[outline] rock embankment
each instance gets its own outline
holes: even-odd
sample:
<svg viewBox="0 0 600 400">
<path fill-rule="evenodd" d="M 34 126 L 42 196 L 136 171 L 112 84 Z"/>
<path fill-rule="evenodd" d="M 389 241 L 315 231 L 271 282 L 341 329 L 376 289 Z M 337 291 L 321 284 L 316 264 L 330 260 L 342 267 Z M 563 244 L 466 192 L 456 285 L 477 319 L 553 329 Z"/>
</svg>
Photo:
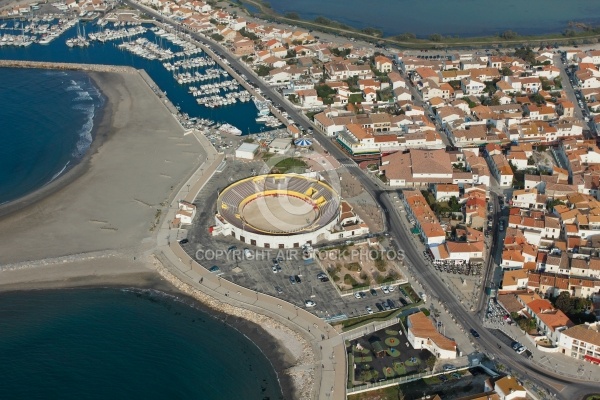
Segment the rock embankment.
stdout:
<svg viewBox="0 0 600 400">
<path fill-rule="evenodd" d="M 0 60 L 0 67 L 11 68 L 33 68 L 44 69 L 67 70 L 77 70 L 101 72 L 137 73 L 137 69 L 126 66 L 121 66 L 94 64 L 61 63 L 53 62 L 23 61 L 19 60 Z"/>
</svg>

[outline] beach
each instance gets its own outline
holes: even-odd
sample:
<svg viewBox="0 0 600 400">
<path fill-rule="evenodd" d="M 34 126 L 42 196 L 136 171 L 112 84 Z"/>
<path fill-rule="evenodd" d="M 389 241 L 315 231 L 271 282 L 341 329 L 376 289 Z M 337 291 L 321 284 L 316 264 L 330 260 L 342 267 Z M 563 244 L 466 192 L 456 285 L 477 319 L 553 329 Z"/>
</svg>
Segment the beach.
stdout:
<svg viewBox="0 0 600 400">
<path fill-rule="evenodd" d="M 194 135 L 186 135 L 177 121 L 138 73 L 132 72 L 89 72 L 106 99 L 105 111 L 97 119 L 92 146 L 81 162 L 47 186 L 0 209 L 0 239 L 4 245 L 0 259 L 0 291 L 59 289 L 79 287 L 127 287 L 150 288 L 180 296 L 189 296 L 199 308 L 226 322 L 249 337 L 269 358 L 278 374 L 285 398 L 306 398 L 296 393 L 288 370 L 298 363 L 306 363 L 307 344 L 302 337 L 276 321 L 253 312 L 227 306 L 181 282 L 165 268 L 155 256 L 157 232 L 168 207 L 179 188 L 207 157 Z"/>
</svg>

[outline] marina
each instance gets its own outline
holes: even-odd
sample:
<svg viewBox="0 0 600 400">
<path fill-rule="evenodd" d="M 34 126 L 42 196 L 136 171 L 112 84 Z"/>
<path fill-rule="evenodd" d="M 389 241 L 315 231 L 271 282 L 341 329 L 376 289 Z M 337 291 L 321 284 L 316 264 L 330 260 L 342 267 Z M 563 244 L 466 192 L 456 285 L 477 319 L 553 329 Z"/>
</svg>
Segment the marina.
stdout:
<svg viewBox="0 0 600 400">
<path fill-rule="evenodd" d="M 174 106 L 174 113 L 185 128 L 196 129 L 208 136 L 258 134 L 258 138 L 265 132 L 281 124 L 275 117 L 257 121 L 257 114 L 264 116 L 269 114 L 268 102 L 251 103 L 255 98 L 198 46 L 191 41 L 188 35 L 180 32 L 168 32 L 160 27 L 135 21 L 114 21 L 107 17 L 94 22 L 82 22 L 76 18 L 69 19 L 59 15 L 46 15 L 24 20 L 5 20 L 0 27 L 0 46 L 6 46 L 0 54 L 1 59 L 41 61 L 65 61 L 75 63 L 126 65 L 145 70 L 156 84 L 155 91 L 161 92 Z M 226 124 L 233 128 L 218 129 Z"/>
</svg>

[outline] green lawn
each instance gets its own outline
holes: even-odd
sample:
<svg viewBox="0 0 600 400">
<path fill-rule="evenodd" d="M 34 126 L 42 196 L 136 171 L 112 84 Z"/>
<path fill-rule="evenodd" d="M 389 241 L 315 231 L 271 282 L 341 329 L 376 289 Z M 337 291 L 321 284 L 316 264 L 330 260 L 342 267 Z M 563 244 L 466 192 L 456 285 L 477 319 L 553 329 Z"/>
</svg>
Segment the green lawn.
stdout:
<svg viewBox="0 0 600 400">
<path fill-rule="evenodd" d="M 383 399 L 399 399 L 399 387 L 396 385 L 390 387 L 378 390 L 371 391 L 347 396 L 348 400 L 360 400 Z"/>
<path fill-rule="evenodd" d="M 396 373 L 398 376 L 402 376 L 406 374 L 406 369 L 403 363 L 399 362 L 394 362 L 393 364 L 393 368 Z"/>
<path fill-rule="evenodd" d="M 281 173 L 295 172 L 296 173 L 304 173 L 306 168 L 307 168 L 307 164 L 303 160 L 295 158 L 287 158 L 280 161 L 272 168 L 272 172 Z"/>
</svg>

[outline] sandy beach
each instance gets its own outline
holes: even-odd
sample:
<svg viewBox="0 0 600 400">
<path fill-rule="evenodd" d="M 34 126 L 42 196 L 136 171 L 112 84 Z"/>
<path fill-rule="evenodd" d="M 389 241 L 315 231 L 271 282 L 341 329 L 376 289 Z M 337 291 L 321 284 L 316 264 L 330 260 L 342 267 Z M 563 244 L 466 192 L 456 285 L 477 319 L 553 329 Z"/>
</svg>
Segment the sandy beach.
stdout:
<svg viewBox="0 0 600 400">
<path fill-rule="evenodd" d="M 98 118 L 93 144 L 89 152 L 80 163 L 52 183 L 32 194 L 0 209 L 0 239 L 4 246 L 0 258 L 0 291 L 62 289 L 78 287 L 127 287 L 150 288 L 189 298 L 198 308 L 226 322 L 250 338 L 268 357 L 278 374 L 285 398 L 305 398 L 293 382 L 292 375 L 299 374 L 292 367 L 306 362 L 306 342 L 291 330 L 271 319 L 249 311 L 229 307 L 179 281 L 155 257 L 158 226 L 177 190 L 207 157 L 194 135 L 185 135 L 183 129 L 138 73 L 89 72 L 107 100 L 104 113 Z"/>
</svg>

